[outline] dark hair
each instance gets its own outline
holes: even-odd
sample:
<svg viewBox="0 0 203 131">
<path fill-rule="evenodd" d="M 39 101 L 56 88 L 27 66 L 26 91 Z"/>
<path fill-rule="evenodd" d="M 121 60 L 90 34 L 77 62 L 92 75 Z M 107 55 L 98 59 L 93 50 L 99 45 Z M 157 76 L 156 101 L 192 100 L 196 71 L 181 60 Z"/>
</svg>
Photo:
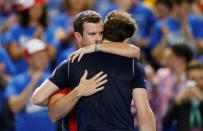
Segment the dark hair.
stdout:
<svg viewBox="0 0 203 131">
<path fill-rule="evenodd" d="M 171 0 L 173 6 L 174 5 L 181 5 L 183 3 L 187 3 L 191 4 L 195 1 L 193 0 Z"/>
<path fill-rule="evenodd" d="M 200 62 L 196 60 L 193 60 L 188 64 L 187 69 L 187 76 L 188 74 L 191 70 L 203 70 L 203 63 Z"/>
<path fill-rule="evenodd" d="M 73 24 L 75 32 L 79 32 L 82 36 L 83 34 L 83 29 L 84 31 L 83 23 L 86 22 L 93 23 L 97 23 L 101 21 L 102 19 L 101 15 L 100 15 L 96 12 L 91 10 L 87 10 L 85 11 L 84 11 L 75 16 L 75 18 Z"/>
<path fill-rule="evenodd" d="M 24 27 L 28 27 L 29 25 L 30 20 L 29 11 L 30 8 L 22 11 L 20 11 L 18 13 L 19 17 L 19 21 L 20 25 Z M 43 10 L 42 8 L 43 13 L 42 11 L 42 16 L 40 17 L 38 22 L 41 23 L 39 24 L 45 28 L 47 27 L 47 17 L 46 6 L 44 5 L 42 6 Z"/>
<path fill-rule="evenodd" d="M 24 11 L 19 11 L 18 13 L 19 17 L 19 21 L 20 25 L 24 27 L 28 27 L 29 25 L 30 18 L 29 15 L 29 10 L 22 10 Z"/>
<path fill-rule="evenodd" d="M 171 0 L 156 0 L 156 4 L 162 4 L 166 6 L 167 8 L 171 9 L 172 8 L 172 4 Z"/>
<path fill-rule="evenodd" d="M 172 45 L 171 48 L 173 52 L 174 52 L 176 56 L 180 57 L 185 58 L 186 62 L 192 61 L 190 60 L 193 58 L 193 54 L 192 50 L 189 48 L 190 47 L 184 44 L 174 44 L 176 45 Z"/>
<path fill-rule="evenodd" d="M 110 12 L 106 18 L 105 20 L 104 27 L 104 39 L 110 40 L 111 41 L 120 42 L 125 40 L 126 39 L 131 37 L 134 33 L 136 29 L 136 24 L 135 19 L 133 19 L 131 15 L 126 12 L 122 11 L 118 11 L 114 10 L 115 11 Z"/>
</svg>

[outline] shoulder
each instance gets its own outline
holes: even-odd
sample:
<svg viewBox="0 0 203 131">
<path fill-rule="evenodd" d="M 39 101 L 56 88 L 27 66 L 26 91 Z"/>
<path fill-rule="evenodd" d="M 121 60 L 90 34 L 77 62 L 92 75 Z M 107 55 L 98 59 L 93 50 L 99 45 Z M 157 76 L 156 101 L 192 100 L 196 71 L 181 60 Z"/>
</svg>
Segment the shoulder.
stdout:
<svg viewBox="0 0 203 131">
<path fill-rule="evenodd" d="M 161 29 L 161 28 L 164 24 L 165 22 L 166 24 L 166 20 L 160 20 L 158 21 L 157 21 L 154 23 L 153 28 L 154 30 Z"/>
<path fill-rule="evenodd" d="M 22 74 L 17 75 L 10 80 L 7 86 L 7 89 L 10 90 L 18 90 L 24 88 L 24 86 L 28 83 L 30 78 L 28 76 L 26 73 L 22 73 Z"/>
<path fill-rule="evenodd" d="M 17 23 L 15 23 L 15 24 L 11 26 L 9 30 L 12 31 L 16 31 L 21 30 L 21 26 Z"/>
<path fill-rule="evenodd" d="M 134 65 L 135 69 L 142 70 L 144 70 L 144 65 L 141 63 L 136 59 L 134 59 Z"/>
<path fill-rule="evenodd" d="M 12 78 L 11 82 L 19 83 L 25 81 L 27 81 L 29 78 L 28 74 L 27 73 L 27 72 L 23 73 L 20 73 L 22 74 L 16 75 L 16 76 Z"/>
<path fill-rule="evenodd" d="M 7 56 L 8 56 L 8 55 L 5 49 L 0 47 L 0 60 L 3 59 Z"/>
<path fill-rule="evenodd" d="M 195 26 L 196 24 L 196 26 L 201 24 L 202 26 L 203 22 L 203 18 L 199 16 L 195 15 L 190 15 L 188 18 L 188 20 L 190 24 L 190 25 Z"/>
<path fill-rule="evenodd" d="M 66 59 L 60 63 L 56 68 L 60 68 L 61 67 L 62 68 L 67 67 L 69 63 L 70 63 L 68 59 Z"/>
<path fill-rule="evenodd" d="M 70 63 L 68 59 L 67 59 L 63 61 L 62 61 L 54 70 L 51 75 L 51 77 L 52 77 L 58 74 L 62 74 L 67 73 L 69 65 L 69 63 Z"/>
<path fill-rule="evenodd" d="M 188 20 L 193 22 L 194 21 L 199 21 L 203 20 L 201 16 L 195 15 L 190 15 L 188 18 Z"/>
<path fill-rule="evenodd" d="M 144 11 L 142 12 L 153 14 L 152 10 L 147 6 L 141 3 L 138 4 L 134 6 L 134 7 L 138 9 Z"/>
</svg>

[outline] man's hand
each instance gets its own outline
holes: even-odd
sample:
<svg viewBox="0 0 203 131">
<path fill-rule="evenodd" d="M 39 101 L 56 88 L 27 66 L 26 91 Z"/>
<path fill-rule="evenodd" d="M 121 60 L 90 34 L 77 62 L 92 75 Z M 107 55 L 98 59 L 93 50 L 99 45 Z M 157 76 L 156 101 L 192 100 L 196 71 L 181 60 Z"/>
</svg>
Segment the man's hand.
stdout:
<svg viewBox="0 0 203 131">
<path fill-rule="evenodd" d="M 184 100 L 192 100 L 193 98 L 201 100 L 203 99 L 203 95 L 201 94 L 201 90 L 197 87 L 189 87 L 184 89 L 177 95 L 176 100 L 177 104 L 181 104 Z"/>
<path fill-rule="evenodd" d="M 43 36 L 44 32 L 44 28 L 42 26 L 38 26 L 34 34 L 34 37 L 37 38 L 41 39 Z"/>
<path fill-rule="evenodd" d="M 82 77 L 79 84 L 76 88 L 78 89 L 78 95 L 81 96 L 89 96 L 94 94 L 104 89 L 104 86 L 101 85 L 103 85 L 107 82 L 107 78 L 106 80 L 107 75 L 102 72 L 102 71 L 97 74 L 90 79 L 88 79 L 86 78 L 88 74 L 87 70 L 85 70 L 85 72 Z"/>
<path fill-rule="evenodd" d="M 91 45 L 81 48 L 75 51 L 69 55 L 69 57 L 72 63 L 73 62 L 76 60 L 77 57 L 79 59 L 77 61 L 79 62 L 83 56 L 85 54 L 86 54 L 90 53 L 95 52 L 95 44 L 91 44 Z"/>
<path fill-rule="evenodd" d="M 79 62 L 85 53 L 86 54 L 95 52 L 95 44 L 91 44 L 91 45 L 81 48 L 74 52 L 69 55 L 69 57 L 72 63 L 73 62 L 77 59 L 75 58 L 79 58 L 76 60 Z"/>
<path fill-rule="evenodd" d="M 37 84 L 41 77 L 43 72 L 41 71 L 37 71 L 31 75 L 32 83 Z"/>
</svg>

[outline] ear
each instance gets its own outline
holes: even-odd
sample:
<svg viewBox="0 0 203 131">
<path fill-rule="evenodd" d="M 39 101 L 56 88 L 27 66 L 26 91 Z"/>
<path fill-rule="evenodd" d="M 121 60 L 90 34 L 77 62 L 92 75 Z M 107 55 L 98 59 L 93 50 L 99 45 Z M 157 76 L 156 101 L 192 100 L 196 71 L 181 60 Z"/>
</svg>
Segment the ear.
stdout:
<svg viewBox="0 0 203 131">
<path fill-rule="evenodd" d="M 78 43 L 80 43 L 82 40 L 82 35 L 78 32 L 74 32 L 74 35 Z"/>
</svg>

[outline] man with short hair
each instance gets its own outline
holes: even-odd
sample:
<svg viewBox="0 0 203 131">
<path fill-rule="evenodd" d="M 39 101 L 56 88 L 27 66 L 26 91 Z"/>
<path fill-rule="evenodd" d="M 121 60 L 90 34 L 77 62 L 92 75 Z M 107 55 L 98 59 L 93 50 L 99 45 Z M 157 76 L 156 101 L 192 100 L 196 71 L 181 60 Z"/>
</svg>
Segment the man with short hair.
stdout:
<svg viewBox="0 0 203 131">
<path fill-rule="evenodd" d="M 139 50 L 137 47 L 130 45 L 126 43 L 118 43 L 114 45 L 109 45 L 109 42 L 103 43 L 102 44 L 99 48 L 95 48 L 97 47 L 96 41 L 101 41 L 103 36 L 103 23 L 99 14 L 93 11 L 87 10 L 89 11 L 86 11 L 82 12 L 75 17 L 74 24 L 75 33 L 74 34 L 78 43 L 80 47 L 89 46 L 93 47 L 93 51 L 99 49 L 100 51 L 123 55 L 123 56 L 130 57 L 139 57 Z M 33 96 L 33 102 L 38 105 L 47 105 L 49 98 L 54 92 L 58 91 L 60 87 L 70 89 L 70 86 L 69 88 L 64 85 L 69 81 L 67 81 L 60 85 L 58 85 L 54 83 L 49 80 L 46 80 L 35 92 Z M 98 73 L 98 71 L 95 76 L 90 79 L 80 83 L 80 84 L 73 89 L 78 90 L 80 90 L 81 94 L 85 96 L 88 96 L 94 94 L 99 91 L 103 89 L 103 87 L 99 88 L 102 84 L 102 83 L 106 82 L 105 77 L 106 79 L 106 75 L 102 72 Z M 61 90 L 56 94 L 57 100 L 63 96 L 64 96 L 64 94 L 63 90 Z M 60 119 L 58 118 L 67 114 L 67 111 L 63 112 L 63 110 L 61 110 L 62 116 L 61 114 L 54 119 L 52 118 L 54 120 Z M 59 79 L 56 81 L 60 82 L 67 78 L 67 74 L 63 74 L 63 79 Z M 66 101 L 60 100 L 63 102 L 69 102 L 69 97 L 64 97 L 64 100 Z M 57 73 L 57 69 L 53 74 L 53 75 Z M 68 106 L 67 108 L 62 109 L 69 110 Z M 69 92 L 64 92 L 66 93 L 70 92 L 68 91 Z M 85 72 L 84 75 L 86 74 Z M 72 101 L 71 104 L 73 103 Z"/>
<path fill-rule="evenodd" d="M 138 115 L 139 127 L 141 131 L 155 131 L 155 123 L 153 114 L 151 110 L 147 99 L 146 84 L 145 76 L 143 66 L 134 59 L 124 57 L 106 53 L 97 52 L 95 53 L 88 54 L 79 62 L 71 63 L 67 61 L 65 62 L 57 68 L 55 73 L 48 79 L 62 89 L 65 87 L 74 87 L 80 83 L 87 83 L 87 80 L 93 76 L 97 71 L 103 70 L 107 74 L 108 82 L 104 81 L 101 85 L 105 87 L 95 88 L 98 89 L 104 88 L 101 91 L 90 96 L 84 97 L 85 95 L 77 87 L 73 89 L 70 93 L 60 100 L 50 103 L 51 112 L 50 115 L 53 118 L 57 116 L 62 116 L 62 117 L 70 111 L 77 102 L 76 110 L 78 126 L 78 130 L 81 131 L 97 130 L 98 131 L 130 131 L 134 130 L 134 123 L 132 114 L 130 110 L 131 101 L 133 97 L 137 110 Z M 136 28 L 135 21 L 128 13 L 119 11 L 112 11 L 107 17 L 105 21 L 104 28 L 104 41 L 110 44 L 111 41 L 118 42 L 125 42 L 133 35 Z M 106 76 L 99 77 L 99 75 L 94 79 L 98 78 L 99 79 L 95 81 L 106 78 Z M 67 78 L 63 78 L 64 74 L 68 74 Z M 80 37 L 76 37 L 76 39 L 80 39 Z M 62 81 L 57 81 L 58 78 Z M 90 88 L 84 88 L 84 90 Z M 69 97 L 69 102 L 64 99 L 68 100 Z"/>
</svg>

